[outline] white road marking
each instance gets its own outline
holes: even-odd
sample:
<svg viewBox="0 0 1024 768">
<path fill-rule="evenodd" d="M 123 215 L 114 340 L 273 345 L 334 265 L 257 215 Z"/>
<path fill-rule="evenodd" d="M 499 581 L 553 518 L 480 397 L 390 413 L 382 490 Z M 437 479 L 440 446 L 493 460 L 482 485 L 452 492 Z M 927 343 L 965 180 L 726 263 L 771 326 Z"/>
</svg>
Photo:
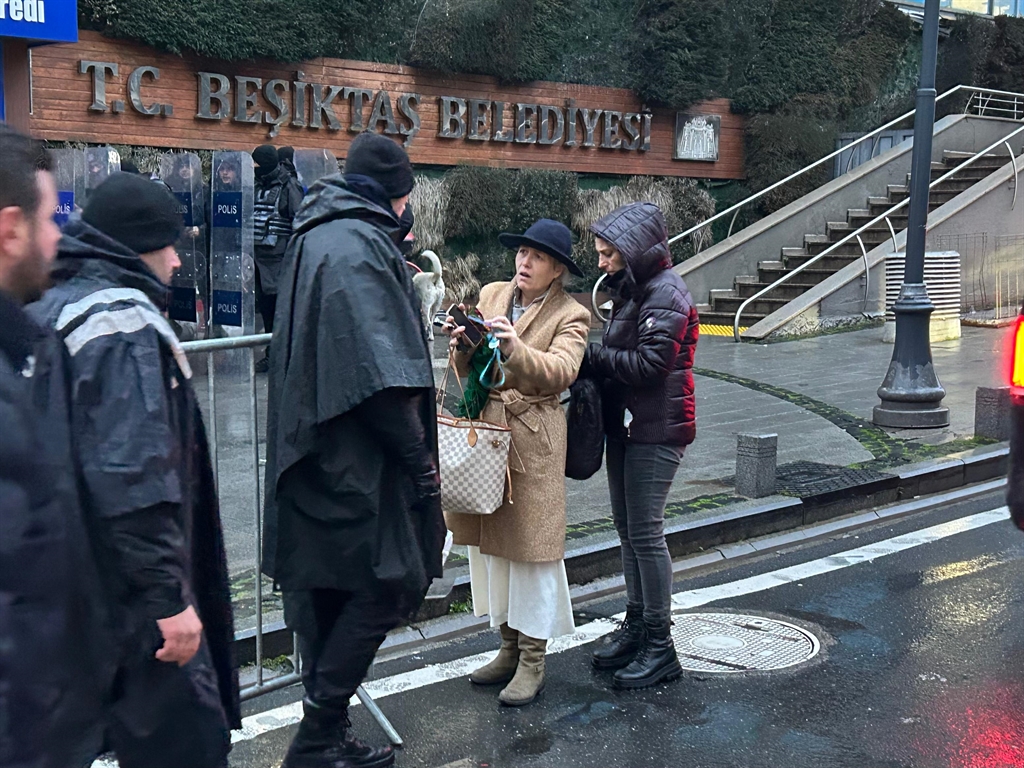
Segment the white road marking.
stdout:
<svg viewBox="0 0 1024 768">
<path fill-rule="evenodd" d="M 687 610 L 713 602 L 763 591 L 883 557 L 1008 519 L 1008 508 L 1001 507 L 923 529 L 804 563 L 736 581 L 675 594 L 672 601 L 674 611 Z M 366 681 L 364 688 L 374 699 L 378 699 L 463 677 L 493 658 L 494 652 L 487 652 L 442 663 L 430 665 L 382 679 Z M 301 702 L 296 702 L 244 718 L 242 729 L 232 733 L 232 743 L 250 740 L 263 734 L 298 723 L 301 718 Z M 552 640 L 547 653 L 557 654 L 592 642 L 611 632 L 615 626 L 615 620 L 599 619 L 578 628 L 575 634 Z M 95 761 L 92 768 L 117 768 L 116 761 Z M 619 614 L 614 619 L 621 619 L 625 614 Z M 359 703 L 353 698 L 353 706 Z"/>
</svg>

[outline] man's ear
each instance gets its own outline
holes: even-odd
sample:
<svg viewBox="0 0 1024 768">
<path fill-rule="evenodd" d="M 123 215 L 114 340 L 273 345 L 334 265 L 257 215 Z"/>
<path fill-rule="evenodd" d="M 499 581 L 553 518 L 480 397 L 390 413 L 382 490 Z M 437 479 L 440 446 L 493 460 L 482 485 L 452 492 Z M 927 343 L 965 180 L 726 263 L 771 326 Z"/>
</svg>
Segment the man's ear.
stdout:
<svg viewBox="0 0 1024 768">
<path fill-rule="evenodd" d="M 22 207 L 10 206 L 0 210 L 0 257 L 6 261 L 13 260 L 18 261 L 24 255 L 29 238 L 29 222 Z"/>
</svg>

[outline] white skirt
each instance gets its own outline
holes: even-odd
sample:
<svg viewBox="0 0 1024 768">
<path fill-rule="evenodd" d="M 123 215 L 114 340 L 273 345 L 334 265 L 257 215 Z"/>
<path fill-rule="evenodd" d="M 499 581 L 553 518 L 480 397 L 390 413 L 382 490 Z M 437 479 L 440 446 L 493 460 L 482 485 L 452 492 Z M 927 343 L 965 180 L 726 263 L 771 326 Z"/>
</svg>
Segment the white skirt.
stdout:
<svg viewBox="0 0 1024 768">
<path fill-rule="evenodd" d="M 476 616 L 489 615 L 491 627 L 498 627 L 504 623 L 530 637 L 548 640 L 575 632 L 571 600 L 564 560 L 538 563 L 515 562 L 500 557 L 481 554 L 477 546 L 469 546 L 468 551 L 474 612 Z"/>
</svg>

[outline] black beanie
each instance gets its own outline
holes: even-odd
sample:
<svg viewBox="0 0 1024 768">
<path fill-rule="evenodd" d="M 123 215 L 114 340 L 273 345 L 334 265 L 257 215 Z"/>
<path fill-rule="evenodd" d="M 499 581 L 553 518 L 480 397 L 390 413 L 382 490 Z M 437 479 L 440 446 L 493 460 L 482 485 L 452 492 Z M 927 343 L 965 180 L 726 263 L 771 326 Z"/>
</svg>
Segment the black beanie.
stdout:
<svg viewBox="0 0 1024 768">
<path fill-rule="evenodd" d="M 258 147 L 252 152 L 252 157 L 255 164 L 262 168 L 272 170 L 276 168 L 279 163 L 279 157 L 278 150 L 272 145 L 266 144 Z"/>
<path fill-rule="evenodd" d="M 394 141 L 381 134 L 366 132 L 359 135 L 351 144 L 344 166 L 344 174 L 356 174 L 366 176 L 376 181 L 384 188 L 390 199 L 400 198 L 410 193 L 414 185 L 412 166 L 405 150 Z"/>
<path fill-rule="evenodd" d="M 91 193 L 82 214 L 82 220 L 138 254 L 144 254 L 159 250 L 176 243 L 180 238 L 183 226 L 176 199 L 164 184 L 156 183 L 144 177 L 128 173 L 114 173 Z"/>
<path fill-rule="evenodd" d="M 280 161 L 294 161 L 294 148 L 290 146 L 285 146 L 278 149 L 278 155 Z"/>
</svg>

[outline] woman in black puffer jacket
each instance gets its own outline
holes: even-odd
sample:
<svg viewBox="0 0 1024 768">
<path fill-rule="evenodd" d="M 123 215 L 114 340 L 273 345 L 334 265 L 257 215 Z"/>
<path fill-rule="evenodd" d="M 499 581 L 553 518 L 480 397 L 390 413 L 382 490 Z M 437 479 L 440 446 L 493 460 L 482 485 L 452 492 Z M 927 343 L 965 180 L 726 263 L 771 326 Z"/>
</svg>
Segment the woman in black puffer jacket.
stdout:
<svg viewBox="0 0 1024 768">
<path fill-rule="evenodd" d="M 614 683 L 621 688 L 643 688 L 682 675 L 670 633 L 672 565 L 664 534 L 664 511 L 668 493 L 685 449 L 695 439 L 695 407 L 692 369 L 699 328 L 698 314 L 684 280 L 672 270 L 665 220 L 659 208 L 649 203 L 633 203 L 618 209 L 590 227 L 614 306 L 601 343 L 589 345 L 581 374 L 601 381 L 607 446 L 607 464 L 613 515 L 620 538 L 628 604 L 625 623 L 592 656 L 596 668 L 615 669 Z"/>
</svg>

